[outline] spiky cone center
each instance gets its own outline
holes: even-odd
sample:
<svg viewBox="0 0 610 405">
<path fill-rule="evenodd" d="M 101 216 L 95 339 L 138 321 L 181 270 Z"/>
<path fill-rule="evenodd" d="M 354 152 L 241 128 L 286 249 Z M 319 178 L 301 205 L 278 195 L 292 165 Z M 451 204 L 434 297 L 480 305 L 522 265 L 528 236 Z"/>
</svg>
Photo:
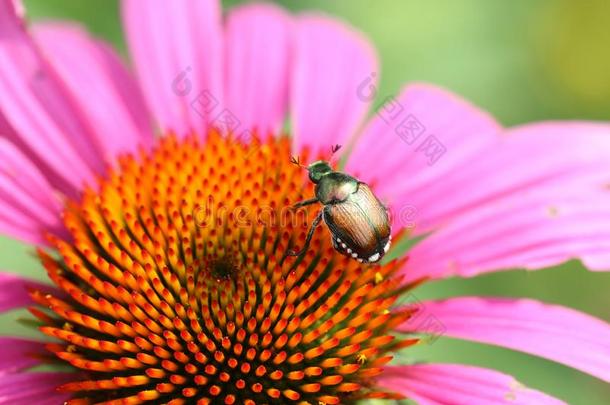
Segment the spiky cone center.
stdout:
<svg viewBox="0 0 610 405">
<path fill-rule="evenodd" d="M 258 404 L 275 403 L 326 404 L 349 403 L 364 397 L 394 397 L 375 388 L 374 380 L 391 357 L 391 352 L 415 341 L 397 339 L 389 332 L 410 314 L 389 311 L 403 287 L 393 274 L 401 264 L 363 265 L 334 251 L 327 230 L 318 229 L 307 253 L 299 258 L 285 256 L 285 251 L 302 245 L 319 205 L 295 212 L 287 207 L 314 194 L 302 170 L 289 162 L 290 147 L 288 137 L 245 145 L 211 132 L 205 142 L 168 136 L 161 139 L 152 151 L 121 158 L 119 163 L 97 187 L 86 190 L 81 202 L 68 204 L 63 219 L 72 236 L 71 241 L 50 237 L 59 255 L 38 252 L 49 276 L 66 296 L 55 296 L 36 291 L 31 295 L 45 310 L 35 307 L 30 310 L 44 323 L 41 332 L 62 342 L 47 345 L 60 362 L 68 362 L 82 377 L 58 388 L 74 394 L 70 404 L 135 404 L 142 403 L 195 404 Z"/>
</svg>

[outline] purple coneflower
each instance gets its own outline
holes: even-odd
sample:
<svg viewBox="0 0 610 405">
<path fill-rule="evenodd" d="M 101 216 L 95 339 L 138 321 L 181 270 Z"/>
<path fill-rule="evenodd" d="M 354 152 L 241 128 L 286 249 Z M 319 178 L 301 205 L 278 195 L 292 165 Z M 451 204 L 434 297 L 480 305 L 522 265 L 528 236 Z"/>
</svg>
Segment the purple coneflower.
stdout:
<svg viewBox="0 0 610 405">
<path fill-rule="evenodd" d="M 46 340 L 1 337 L 0 402 L 36 404 L 118 404 L 161 403 L 174 404 L 353 403 L 364 398 L 411 398 L 422 404 L 552 404 L 561 402 L 496 371 L 460 364 L 388 364 L 393 354 L 435 334 L 502 346 L 541 356 L 610 382 L 610 325 L 573 309 L 528 300 L 458 297 L 447 300 L 400 304 L 403 297 L 422 283 L 454 276 L 464 277 L 511 268 L 538 269 L 579 257 L 591 270 L 610 270 L 610 125 L 584 122 L 549 122 L 504 129 L 487 114 L 447 91 L 425 84 L 409 85 L 364 125 L 377 65 L 374 52 L 364 37 L 338 21 L 317 14 L 292 17 L 272 5 L 254 4 L 233 9 L 223 21 L 218 1 L 123 1 L 122 11 L 137 81 L 110 47 L 73 24 L 59 23 L 26 25 L 18 1 L 0 0 L 0 227 L 5 234 L 33 244 L 53 287 L 6 273 L 0 275 L 0 311 L 28 306 Z M 289 163 L 291 152 L 306 160 L 327 156 L 333 144 L 346 144 L 345 170 L 368 183 L 393 212 L 394 247 L 409 238 L 424 238 L 401 258 L 369 266 L 337 253 L 326 230 L 318 229 L 308 252 L 303 257 L 286 257 L 287 250 L 303 244 L 315 207 L 295 213 L 284 208 L 313 195 L 313 187 L 300 168 Z M 30 371 L 38 364 L 64 365 L 61 371 Z"/>
</svg>

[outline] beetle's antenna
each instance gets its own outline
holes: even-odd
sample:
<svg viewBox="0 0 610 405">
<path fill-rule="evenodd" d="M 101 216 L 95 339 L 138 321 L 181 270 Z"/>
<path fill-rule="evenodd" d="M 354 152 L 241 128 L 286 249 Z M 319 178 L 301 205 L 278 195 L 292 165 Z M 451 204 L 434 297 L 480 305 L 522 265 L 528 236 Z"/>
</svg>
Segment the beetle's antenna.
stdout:
<svg viewBox="0 0 610 405">
<path fill-rule="evenodd" d="M 306 169 L 308 168 L 300 163 L 300 158 L 297 156 L 291 156 L 290 161 L 291 163 L 296 165 L 302 168 Z"/>
<path fill-rule="evenodd" d="M 336 152 L 337 152 L 341 149 L 342 145 L 336 144 L 331 147 L 331 160 L 330 158 L 331 163 L 335 163 L 332 161 L 335 159 L 332 159 L 336 156 Z"/>
</svg>

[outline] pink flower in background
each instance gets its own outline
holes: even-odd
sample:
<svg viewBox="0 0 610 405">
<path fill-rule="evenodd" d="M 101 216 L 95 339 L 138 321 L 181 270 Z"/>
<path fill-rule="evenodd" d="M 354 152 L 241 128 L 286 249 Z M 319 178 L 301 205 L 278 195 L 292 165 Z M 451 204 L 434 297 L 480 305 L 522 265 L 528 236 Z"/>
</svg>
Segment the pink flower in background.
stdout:
<svg viewBox="0 0 610 405">
<path fill-rule="evenodd" d="M 253 4 L 234 9 L 223 19 L 216 1 L 123 1 L 122 12 L 135 78 L 112 49 L 77 26 L 65 23 L 25 24 L 19 2 L 0 0 L 0 227 L 3 233 L 39 247 L 41 261 L 53 283 L 52 287 L 5 272 L 0 275 L 0 311 L 29 306 L 53 342 L 0 337 L 0 403 L 164 403 L 349 403 L 362 398 L 411 398 L 422 404 L 531 404 L 562 403 L 496 371 L 460 364 L 423 364 L 385 365 L 395 351 L 416 343 L 419 335 L 445 336 L 501 346 L 546 358 L 610 382 L 610 324 L 572 309 L 525 299 L 462 297 L 398 305 L 399 299 L 422 282 L 516 268 L 539 269 L 577 258 L 594 271 L 610 270 L 610 124 L 586 122 L 546 122 L 505 129 L 487 114 L 449 92 L 428 84 L 410 84 L 367 119 L 378 69 L 374 50 L 363 36 L 338 21 L 317 14 L 290 16 L 273 5 Z M 203 228 L 191 214 L 201 199 L 214 196 L 220 206 L 275 207 L 293 203 L 314 191 L 288 162 L 289 149 L 306 157 L 324 156 L 331 144 L 348 144 L 345 171 L 369 183 L 394 214 L 394 239 L 426 236 L 401 259 L 382 265 L 363 265 L 334 253 L 326 231 L 317 230 L 312 249 L 302 259 L 281 259 L 287 247 L 304 239 L 305 227 L 231 229 L 232 219 Z M 36 372 L 28 370 L 41 362 L 70 364 L 72 372 Z M 291 138 L 280 135 L 289 117 Z"/>
</svg>

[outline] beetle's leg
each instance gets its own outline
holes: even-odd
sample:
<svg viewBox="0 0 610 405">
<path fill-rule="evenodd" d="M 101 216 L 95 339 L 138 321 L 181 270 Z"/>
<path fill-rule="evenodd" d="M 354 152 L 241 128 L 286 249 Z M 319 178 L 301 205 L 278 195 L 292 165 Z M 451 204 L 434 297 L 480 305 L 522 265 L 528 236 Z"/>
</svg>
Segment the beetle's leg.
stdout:
<svg viewBox="0 0 610 405">
<path fill-rule="evenodd" d="M 295 209 L 309 205 L 316 203 L 318 200 L 317 198 L 314 198 L 310 199 L 304 200 L 293 205 L 292 208 Z"/>
<path fill-rule="evenodd" d="M 299 256 L 305 253 L 308 249 L 315 230 L 319 225 L 322 220 L 323 216 L 323 210 L 320 211 L 315 218 L 308 232 L 305 243 L 303 248 L 298 251 L 290 250 L 287 252 L 288 256 Z"/>
</svg>

